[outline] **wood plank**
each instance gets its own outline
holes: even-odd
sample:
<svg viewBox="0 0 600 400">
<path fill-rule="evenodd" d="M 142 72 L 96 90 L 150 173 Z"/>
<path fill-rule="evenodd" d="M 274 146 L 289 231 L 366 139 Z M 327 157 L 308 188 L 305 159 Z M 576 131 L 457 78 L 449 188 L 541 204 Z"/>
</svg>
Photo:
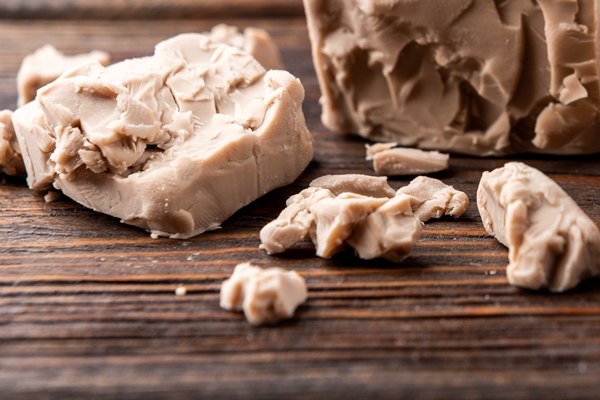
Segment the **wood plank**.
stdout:
<svg viewBox="0 0 600 400">
<path fill-rule="evenodd" d="M 42 194 L 30 191 L 22 180 L 2 176 L 0 183 L 0 381 L 3 398 L 178 398 L 185 397 L 260 398 L 382 398 L 597 399 L 600 388 L 600 280 L 593 279 L 562 295 L 516 289 L 506 283 L 507 250 L 484 231 L 473 199 L 482 171 L 503 165 L 509 158 L 481 159 L 453 156 L 450 170 L 433 175 L 468 193 L 472 203 L 464 216 L 456 220 L 445 218 L 425 224 L 422 238 L 412 255 L 401 264 L 357 260 L 349 251 L 327 260 L 316 258 L 311 243 L 303 242 L 281 256 L 269 256 L 258 249 L 260 228 L 280 212 L 287 197 L 306 187 L 311 180 L 326 173 L 373 173 L 365 158 L 363 139 L 324 130 L 319 120 L 319 90 L 314 73 L 304 19 L 294 19 L 226 20 L 239 26 L 258 25 L 269 30 L 281 46 L 285 65 L 304 82 L 307 95 L 304 110 L 315 139 L 315 159 L 296 183 L 272 192 L 235 214 L 221 229 L 183 241 L 150 238 L 148 233 L 87 209 L 65 198 L 53 203 L 44 203 Z M 153 21 L 151 30 L 145 21 L 5 21 L 0 21 L 0 107 L 15 107 L 14 79 L 23 55 L 48 42 L 71 54 L 96 48 L 110 51 L 114 60 L 150 54 L 155 43 L 178 32 L 207 30 L 213 20 Z M 307 279 L 310 300 L 300 307 L 295 318 L 273 327 L 251 327 L 240 314 L 222 310 L 218 303 L 219 285 L 241 261 L 296 270 Z M 514 156 L 551 175 L 599 224 L 600 160 L 597 155 L 581 157 Z M 178 298 L 173 292 L 180 284 L 188 287 L 188 295 Z M 393 178 L 389 183 L 398 189 L 410 178 Z"/>
<path fill-rule="evenodd" d="M 118 19 L 155 19 L 162 20 L 166 19 L 229 18 L 242 17 L 246 18 L 273 17 L 282 18 L 304 16 L 302 0 L 144 0 L 83 0 L 59 1 L 37 0 L 3 0 L 0 4 L 0 18 L 13 19 Z"/>
</svg>

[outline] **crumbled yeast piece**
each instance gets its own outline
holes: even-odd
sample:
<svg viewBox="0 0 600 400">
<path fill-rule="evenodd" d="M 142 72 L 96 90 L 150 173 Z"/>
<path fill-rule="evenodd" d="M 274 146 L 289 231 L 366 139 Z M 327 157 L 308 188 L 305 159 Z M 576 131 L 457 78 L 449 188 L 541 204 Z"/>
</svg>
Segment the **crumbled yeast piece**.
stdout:
<svg viewBox="0 0 600 400">
<path fill-rule="evenodd" d="M 572 288 L 585 278 L 600 274 L 600 231 L 596 225 L 558 184 L 538 170 L 522 163 L 512 162 L 501 168 L 483 174 L 477 191 L 477 204 L 485 229 L 509 249 L 509 264 L 507 268 L 508 281 L 513 285 L 531 289 L 548 288 L 552 291 L 561 292 Z"/>
<path fill-rule="evenodd" d="M 600 6 L 597 0 L 451 0 L 304 0 L 313 58 L 322 94 L 322 121 L 330 129 L 357 133 L 363 137 L 410 146 L 483 156 L 523 152 L 566 154 L 594 153 L 600 151 L 600 18 Z"/>
<path fill-rule="evenodd" d="M 389 200 L 385 197 L 374 197 L 364 196 L 353 193 L 342 193 L 334 198 L 324 199 L 313 204 L 309 210 L 314 219 L 315 229 L 315 234 L 314 241 L 316 249 L 316 255 L 323 258 L 329 258 L 346 247 L 346 241 L 353 233 L 359 223 Z"/>
<path fill-rule="evenodd" d="M 321 257 L 328 258 L 349 247 L 353 248 L 358 256 L 363 259 L 385 258 L 393 262 L 399 262 L 408 256 L 421 233 L 421 223 L 431 218 L 438 218 L 445 214 L 459 217 L 466 209 L 469 200 L 466 195 L 435 179 L 420 177 L 416 179 L 408 187 L 401 189 L 390 197 L 388 190 L 381 190 L 388 186 L 385 179 L 361 175 L 329 175 L 311 181 L 310 187 L 287 200 L 287 206 L 276 219 L 265 226 L 260 233 L 261 243 L 260 247 L 270 254 L 280 253 L 309 236 L 316 247 L 316 254 Z M 318 187 L 321 183 L 326 187 Z"/>
<path fill-rule="evenodd" d="M 458 219 L 467 209 L 469 202 L 468 196 L 463 192 L 459 191 L 437 179 L 420 176 L 411 181 L 408 186 L 400 188 L 398 191 L 411 196 L 411 207 L 416 217 L 422 222 L 424 222 L 432 218 L 439 218 L 444 215 L 448 215 Z"/>
<path fill-rule="evenodd" d="M 26 173 L 21 154 L 21 150 L 14 131 L 13 124 L 11 119 L 12 111 L 8 110 L 2 110 L 0 113 L 0 171 L 7 175 L 24 177 Z"/>
<path fill-rule="evenodd" d="M 346 241 L 355 251 L 361 259 L 372 259 L 380 257 L 396 263 L 403 261 L 411 252 L 421 233 L 421 222 L 414 216 L 411 206 L 411 200 L 410 196 L 399 193 L 371 213 L 357 224 L 351 235 Z"/>
<path fill-rule="evenodd" d="M 410 148 L 397 147 L 397 143 L 392 142 L 390 143 L 379 143 L 372 145 L 366 145 L 366 160 L 373 160 L 373 166 L 376 173 L 380 175 L 390 176 L 401 175 L 417 175 L 431 173 L 441 171 L 448 168 L 449 155 L 435 151 L 426 151 Z"/>
<path fill-rule="evenodd" d="M 231 277 L 223 282 L 221 287 L 220 306 L 228 310 L 243 311 L 248 321 L 253 325 L 272 324 L 281 320 L 292 317 L 297 307 L 307 300 L 307 288 L 304 279 L 294 271 L 289 271 L 279 268 L 271 268 L 263 269 L 248 263 L 243 263 L 236 266 Z"/>
<path fill-rule="evenodd" d="M 265 250 L 270 254 L 281 253 L 296 243 L 300 242 L 306 238 L 314 227 L 314 217 L 309 211 L 311 206 L 316 203 L 325 198 L 333 198 L 335 197 L 330 190 L 316 187 L 311 187 L 301 191 L 300 193 L 292 196 L 286 201 L 286 207 L 281 213 L 277 219 L 268 224 L 260 231 L 261 243 L 260 248 Z"/>
<path fill-rule="evenodd" d="M 327 258 L 346 247 L 345 239 L 349 237 L 354 229 L 357 222 L 361 220 L 376 207 L 395 195 L 395 191 L 389 186 L 385 177 L 375 177 L 357 174 L 347 174 L 343 175 L 326 175 L 311 181 L 310 187 L 291 197 L 286 201 L 286 206 L 277 219 L 266 225 L 260 232 L 261 242 L 260 248 L 266 250 L 269 254 L 282 253 L 294 244 L 300 242 L 310 236 L 317 249 L 317 255 Z M 321 224 L 317 224 L 316 220 L 320 220 Z"/>
<path fill-rule="evenodd" d="M 62 196 L 61 193 L 56 191 L 50 190 L 44 196 L 44 201 L 48 203 L 54 202 L 60 200 Z"/>
<path fill-rule="evenodd" d="M 336 196 L 345 192 L 350 192 L 366 196 L 377 197 L 386 197 L 390 198 L 395 196 L 395 190 L 388 185 L 386 177 L 376 177 L 359 174 L 343 174 L 339 175 L 325 175 L 314 180 L 308 185 L 311 187 L 316 187 L 328 189 Z"/>
<path fill-rule="evenodd" d="M 91 64 L 69 71 L 53 82 L 39 90 L 37 98 L 14 112 L 13 121 L 28 173 L 28 183 L 31 189 L 43 190 L 53 186 L 83 205 L 119 218 L 124 222 L 149 230 L 154 237 L 188 238 L 217 227 L 234 212 L 274 188 L 288 184 L 295 180 L 312 159 L 312 138 L 307 129 L 301 107 L 304 96 L 303 85 L 288 72 L 275 70 L 267 71 L 249 54 L 235 47 L 214 43 L 208 34 L 183 34 L 157 44 L 154 56 L 126 60 L 105 68 L 99 64 Z"/>
<path fill-rule="evenodd" d="M 106 52 L 95 50 L 89 53 L 75 55 L 73 56 L 66 56 L 51 45 L 47 44 L 24 58 L 17 76 L 18 96 L 18 107 L 22 106 L 31 101 L 36 97 L 36 93 L 38 89 L 55 80 L 63 73 L 73 68 L 94 62 L 98 62 L 105 66 L 109 64 L 110 60 L 110 55 Z"/>
</svg>

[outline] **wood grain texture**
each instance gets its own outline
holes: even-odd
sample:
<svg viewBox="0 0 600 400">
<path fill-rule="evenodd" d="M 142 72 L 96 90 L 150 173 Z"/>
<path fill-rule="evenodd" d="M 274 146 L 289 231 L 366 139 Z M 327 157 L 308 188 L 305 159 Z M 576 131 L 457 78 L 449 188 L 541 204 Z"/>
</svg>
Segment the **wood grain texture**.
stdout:
<svg viewBox="0 0 600 400">
<path fill-rule="evenodd" d="M 290 17 L 298 17 L 304 14 L 301 0 L 150 0 L 1 0 L 0 5 L 0 18 L 29 19 L 122 19 L 197 19 L 242 17 L 246 18 L 271 17 L 281 18 Z"/>
<path fill-rule="evenodd" d="M 472 201 L 465 215 L 457 220 L 443 219 L 426 223 L 421 240 L 412 255 L 401 264 L 358 260 L 348 251 L 328 260 L 315 258 L 311 243 L 304 242 L 278 257 L 269 256 L 258 249 L 260 228 L 280 212 L 287 197 L 306 187 L 312 179 L 327 173 L 372 173 L 370 163 L 364 160 L 364 140 L 324 130 L 319 121 L 318 91 L 304 21 L 300 19 L 227 20 L 240 26 L 257 25 L 268 29 L 282 48 L 284 63 L 306 85 L 306 119 L 315 139 L 315 159 L 294 184 L 274 191 L 235 214 L 221 229 L 184 241 L 152 238 L 145 232 L 89 210 L 65 198 L 46 204 L 42 194 L 29 191 L 22 180 L 3 177 L 0 186 L 0 383 L 2 398 L 248 398 L 265 399 L 294 398 L 535 399 L 598 398 L 600 365 L 600 280 L 589 280 L 572 291 L 560 295 L 522 290 L 509 286 L 506 279 L 507 250 L 484 231 L 473 199 L 482 172 L 503 165 L 508 159 L 451 158 L 449 170 L 432 175 L 466 192 Z M 23 56 L 48 41 L 69 54 L 96 48 L 110 51 L 114 60 L 150 54 L 155 43 L 178 32 L 207 30 L 215 20 L 153 21 L 151 30 L 145 21 L 0 21 L 0 107 L 13 108 L 16 101 L 15 76 Z M 241 314 L 221 310 L 218 303 L 219 285 L 240 261 L 297 270 L 308 281 L 309 298 L 293 319 L 272 327 L 251 327 Z M 598 224 L 600 220 L 600 161 L 597 156 L 556 158 L 539 156 L 518 158 L 552 176 Z M 173 293 L 178 285 L 186 286 L 189 294 L 179 298 Z M 395 189 L 409 182 L 409 178 L 389 180 Z"/>
</svg>

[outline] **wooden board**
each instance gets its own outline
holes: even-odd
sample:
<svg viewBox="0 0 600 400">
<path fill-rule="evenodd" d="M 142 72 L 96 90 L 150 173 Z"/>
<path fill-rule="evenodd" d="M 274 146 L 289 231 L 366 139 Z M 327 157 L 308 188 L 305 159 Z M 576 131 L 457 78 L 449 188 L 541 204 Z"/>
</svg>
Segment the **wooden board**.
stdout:
<svg viewBox="0 0 600 400">
<path fill-rule="evenodd" d="M 246 18 L 261 17 L 270 17 L 277 18 L 293 16 L 304 16 L 302 0 L 152 0 L 6 0 L 1 0 L 0 5 L 0 18 L 37 19 L 181 19 L 197 19 L 242 17 Z"/>
<path fill-rule="evenodd" d="M 318 90 L 303 18 L 226 20 L 239 26 L 256 25 L 268 29 L 282 48 L 284 63 L 305 84 L 307 95 L 304 107 L 309 127 L 315 136 L 315 159 L 303 175 L 292 185 L 274 191 L 238 212 L 218 230 L 184 241 L 150 238 L 147 233 L 86 209 L 67 199 L 47 204 L 40 193 L 31 192 L 21 180 L 3 177 L 0 189 L 0 388 L 3 398 L 211 398 L 380 398 L 597 399 L 600 392 L 600 281 L 591 279 L 567 294 L 526 291 L 509 286 L 506 279 L 507 250 L 484 232 L 473 198 L 482 172 L 502 165 L 508 160 L 452 157 L 450 170 L 433 175 L 466 192 L 473 202 L 459 220 L 443 219 L 428 223 L 414 253 L 401 264 L 359 260 L 347 252 L 328 260 L 317 259 L 310 243 L 302 243 L 281 256 L 272 257 L 259 250 L 258 230 L 281 211 L 287 197 L 306 187 L 311 180 L 326 173 L 372 173 L 370 163 L 364 160 L 364 140 L 324 130 L 319 120 Z M 48 41 L 69 54 L 99 48 L 110 51 L 114 60 L 150 54 L 155 43 L 179 32 L 206 30 L 217 21 L 188 19 L 183 21 L 78 20 L 0 20 L 0 108 L 13 108 L 16 102 L 15 76 L 22 57 Z M 224 311 L 218 304 L 219 285 L 240 261 L 298 270 L 306 279 L 311 293 L 295 318 L 273 327 L 251 327 L 241 314 Z M 600 161 L 597 156 L 557 158 L 536 156 L 519 158 L 551 175 L 595 221 L 600 223 Z M 189 294 L 179 298 L 173 293 L 179 285 L 186 285 Z M 409 179 L 390 179 L 394 188 L 407 184 Z"/>
</svg>

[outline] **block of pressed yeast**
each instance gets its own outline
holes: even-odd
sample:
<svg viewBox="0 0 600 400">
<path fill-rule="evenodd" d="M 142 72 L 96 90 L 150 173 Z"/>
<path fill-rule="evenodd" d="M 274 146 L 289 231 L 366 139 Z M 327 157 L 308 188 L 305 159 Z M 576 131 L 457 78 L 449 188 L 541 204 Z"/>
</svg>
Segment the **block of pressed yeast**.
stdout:
<svg viewBox="0 0 600 400">
<path fill-rule="evenodd" d="M 540 171 L 523 163 L 511 162 L 502 167 L 483 174 L 477 192 L 477 204 L 485 229 L 509 249 L 509 264 L 507 268 L 507 276 L 510 283 L 517 286 L 533 289 L 547 288 L 558 293 L 573 288 L 583 279 L 600 274 L 600 230 L 594 222 L 557 183 Z"/>
<path fill-rule="evenodd" d="M 483 156 L 525 152 L 561 154 L 578 154 L 600 152 L 599 14 L 600 2 L 592 0 L 304 0 L 314 62 L 322 93 L 322 121 L 329 129 L 354 132 L 366 138 L 409 146 Z"/>
<path fill-rule="evenodd" d="M 14 112 L 13 121 L 27 170 L 29 187 L 43 191 L 52 185 L 79 203 L 150 231 L 153 236 L 187 238 L 217 227 L 237 210 L 274 188 L 288 184 L 295 180 L 312 159 L 312 138 L 307 129 L 301 107 L 304 96 L 303 85 L 288 72 L 277 70 L 266 71 L 252 56 L 239 48 L 213 42 L 208 34 L 183 34 L 159 43 L 153 56 L 127 60 L 107 67 L 94 63 L 67 72 L 54 82 L 40 89 L 35 100 Z"/>
</svg>

